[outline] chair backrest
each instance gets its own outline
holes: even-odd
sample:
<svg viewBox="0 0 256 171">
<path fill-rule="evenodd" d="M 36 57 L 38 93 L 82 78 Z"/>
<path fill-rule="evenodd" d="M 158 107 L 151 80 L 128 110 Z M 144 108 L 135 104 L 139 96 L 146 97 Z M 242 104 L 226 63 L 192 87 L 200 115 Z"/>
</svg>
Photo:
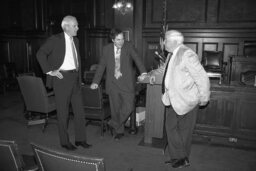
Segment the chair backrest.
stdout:
<svg viewBox="0 0 256 171">
<path fill-rule="evenodd" d="M 33 151 L 35 155 L 37 163 L 41 171 L 72 171 L 70 170 L 79 171 L 104 171 L 105 169 L 104 163 L 104 159 L 102 158 L 93 157 L 77 155 L 77 154 L 66 153 L 59 151 L 58 151 L 32 143 L 31 143 Z"/>
<path fill-rule="evenodd" d="M 89 85 L 85 85 L 83 86 L 82 87 L 82 92 L 83 102 L 83 106 L 84 108 L 95 109 L 102 109 L 103 107 L 103 106 L 102 89 L 100 85 L 97 89 L 91 89 Z"/>
<path fill-rule="evenodd" d="M 20 154 L 19 154 L 17 145 L 14 141 L 0 140 L 0 170 L 3 171 L 20 171 L 24 165 L 24 163 L 22 159 Z"/>
<path fill-rule="evenodd" d="M 18 76 L 17 78 L 18 82 L 26 107 L 27 110 L 30 111 L 36 112 L 47 113 L 49 112 L 49 103 L 46 89 L 43 82 L 41 78 L 33 76 L 23 75 L 25 76 Z"/>
<path fill-rule="evenodd" d="M 203 67 L 207 69 L 222 69 L 223 61 L 223 52 L 219 51 L 203 51 L 202 62 Z"/>
<path fill-rule="evenodd" d="M 98 67 L 98 64 L 94 64 L 90 66 L 90 71 L 96 71 Z"/>
<path fill-rule="evenodd" d="M 95 71 L 85 71 L 84 74 L 84 83 L 88 85 L 92 83 L 95 73 Z"/>
</svg>

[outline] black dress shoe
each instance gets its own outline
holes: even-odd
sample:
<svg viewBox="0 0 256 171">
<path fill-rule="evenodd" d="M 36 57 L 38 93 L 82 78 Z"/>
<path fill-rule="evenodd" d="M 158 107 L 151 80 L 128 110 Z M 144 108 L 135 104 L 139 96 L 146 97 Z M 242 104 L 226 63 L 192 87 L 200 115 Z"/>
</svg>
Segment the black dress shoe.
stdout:
<svg viewBox="0 0 256 171">
<path fill-rule="evenodd" d="M 76 146 L 80 146 L 84 148 L 88 148 L 92 147 L 92 145 L 85 143 L 87 142 L 80 141 L 76 141 L 75 144 Z"/>
<path fill-rule="evenodd" d="M 115 135 L 114 139 L 116 140 L 120 140 L 124 135 L 124 133 L 119 133 Z"/>
<path fill-rule="evenodd" d="M 186 157 L 178 160 L 174 163 L 172 165 L 173 168 L 181 168 L 186 167 L 190 165 L 189 162 L 188 158 Z"/>
<path fill-rule="evenodd" d="M 136 129 L 131 129 L 129 130 L 129 134 L 135 135 L 136 133 L 137 135 L 137 129 L 135 128 Z"/>
<path fill-rule="evenodd" d="M 167 165 L 170 165 L 176 162 L 177 162 L 178 159 L 173 159 L 165 161 L 166 166 Z"/>
<path fill-rule="evenodd" d="M 62 147 L 68 150 L 69 150 L 73 151 L 77 149 L 73 144 L 69 143 L 70 144 L 62 145 L 61 144 Z"/>
</svg>

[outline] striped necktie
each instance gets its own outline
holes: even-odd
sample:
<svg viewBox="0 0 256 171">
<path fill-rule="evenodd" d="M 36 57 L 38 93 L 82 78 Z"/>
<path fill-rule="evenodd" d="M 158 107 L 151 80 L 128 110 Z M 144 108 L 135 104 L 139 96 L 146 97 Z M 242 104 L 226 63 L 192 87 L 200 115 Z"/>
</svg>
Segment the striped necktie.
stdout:
<svg viewBox="0 0 256 171">
<path fill-rule="evenodd" d="M 114 75 L 117 80 L 120 76 L 122 76 L 121 72 L 120 71 L 120 61 L 121 49 L 119 48 L 116 49 L 115 60 L 115 71 Z"/>
<path fill-rule="evenodd" d="M 72 36 L 71 38 L 70 36 L 71 47 L 74 61 L 76 71 L 78 71 L 78 63 L 77 56 L 75 52 L 75 46 L 73 40 Z"/>
</svg>

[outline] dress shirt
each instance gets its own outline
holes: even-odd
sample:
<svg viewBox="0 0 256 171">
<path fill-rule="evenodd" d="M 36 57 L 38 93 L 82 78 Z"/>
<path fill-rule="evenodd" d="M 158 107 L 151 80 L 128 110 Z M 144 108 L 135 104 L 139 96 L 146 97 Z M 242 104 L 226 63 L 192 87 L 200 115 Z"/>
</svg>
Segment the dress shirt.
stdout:
<svg viewBox="0 0 256 171">
<path fill-rule="evenodd" d="M 71 42 L 70 37 L 70 36 L 65 33 L 64 32 L 65 38 L 65 48 L 66 50 L 63 64 L 61 66 L 59 69 L 62 70 L 72 70 L 76 69 L 76 67 L 74 61 L 72 50 L 71 43 L 73 43 L 74 43 L 73 41 Z M 77 52 L 74 44 L 74 47 L 76 55 L 77 57 Z"/>
</svg>

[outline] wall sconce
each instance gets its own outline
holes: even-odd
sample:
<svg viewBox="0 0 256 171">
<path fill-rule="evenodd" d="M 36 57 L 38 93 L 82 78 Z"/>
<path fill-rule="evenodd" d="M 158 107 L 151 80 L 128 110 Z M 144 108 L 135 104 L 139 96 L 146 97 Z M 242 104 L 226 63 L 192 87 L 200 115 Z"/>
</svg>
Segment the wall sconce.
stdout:
<svg viewBox="0 0 256 171">
<path fill-rule="evenodd" d="M 113 8 L 118 11 L 123 15 L 124 15 L 128 12 L 133 10 L 133 8 L 132 3 L 128 0 L 115 0 L 115 2 L 112 8 Z"/>
</svg>

